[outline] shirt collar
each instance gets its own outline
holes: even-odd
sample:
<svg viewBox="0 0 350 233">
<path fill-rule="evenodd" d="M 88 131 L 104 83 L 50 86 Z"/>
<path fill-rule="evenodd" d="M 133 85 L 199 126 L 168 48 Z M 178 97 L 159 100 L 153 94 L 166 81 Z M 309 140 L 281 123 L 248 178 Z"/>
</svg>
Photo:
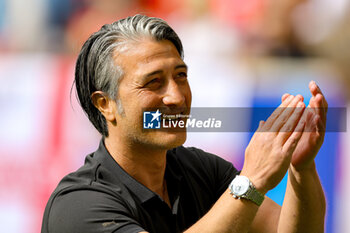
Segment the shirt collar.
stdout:
<svg viewBox="0 0 350 233">
<path fill-rule="evenodd" d="M 104 138 L 102 138 L 100 142 L 98 150 L 94 153 L 94 157 L 100 162 L 103 167 L 107 168 L 108 171 L 112 173 L 114 181 L 117 183 L 121 182 L 143 203 L 157 196 L 157 195 L 145 186 L 137 181 L 126 172 L 113 158 L 107 150 L 104 144 Z"/>
</svg>

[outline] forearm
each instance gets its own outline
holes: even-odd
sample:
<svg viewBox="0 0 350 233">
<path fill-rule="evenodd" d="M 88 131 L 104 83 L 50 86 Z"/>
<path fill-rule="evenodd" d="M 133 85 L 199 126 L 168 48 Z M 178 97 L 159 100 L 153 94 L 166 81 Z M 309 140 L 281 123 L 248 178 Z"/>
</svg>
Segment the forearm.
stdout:
<svg viewBox="0 0 350 233">
<path fill-rule="evenodd" d="M 324 194 L 314 163 L 311 168 L 303 171 L 298 171 L 291 165 L 289 172 L 286 194 L 282 208 L 278 228 L 278 232 L 288 233 L 297 232 L 324 232 L 324 222 L 326 205 Z"/>
<path fill-rule="evenodd" d="M 208 232 L 213 233 L 224 233 L 228 232 L 233 233 L 243 233 L 248 232 L 250 228 L 256 214 L 259 208 L 257 205 L 250 201 L 242 199 L 236 199 L 232 197 L 227 189 L 224 193 L 215 204 L 208 213 L 204 216 L 196 223 L 184 232 L 186 233 L 199 232 L 204 233 Z"/>
</svg>

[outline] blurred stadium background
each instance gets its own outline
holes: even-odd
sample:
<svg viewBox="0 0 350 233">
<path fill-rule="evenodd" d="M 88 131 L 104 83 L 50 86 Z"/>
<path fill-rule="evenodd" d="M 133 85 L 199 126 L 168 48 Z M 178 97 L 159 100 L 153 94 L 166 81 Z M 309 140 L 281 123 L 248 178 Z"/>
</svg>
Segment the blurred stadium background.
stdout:
<svg viewBox="0 0 350 233">
<path fill-rule="evenodd" d="M 0 153 L 0 218 L 1 232 L 12 233 L 40 233 L 43 211 L 50 194 L 63 176 L 81 166 L 86 155 L 97 148 L 100 137 L 84 115 L 77 102 L 74 93 L 69 97 L 73 80 L 75 60 L 82 44 L 90 34 L 99 29 L 102 25 L 133 14 L 140 13 L 163 18 L 177 31 L 184 44 L 186 62 L 189 66 L 189 78 L 193 94 L 193 107 L 265 107 L 278 106 L 282 93 L 303 94 L 307 101 L 310 97 L 307 86 L 310 79 L 319 83 L 331 107 L 348 107 L 350 98 L 350 2 L 346 0 L 250 0 L 246 1 L 234 0 L 35 0 L 28 1 L 15 0 L 0 0 Z M 317 164 L 328 202 L 326 233 L 350 233 L 350 157 L 350 136 L 348 131 L 327 133 L 325 142 L 317 158 Z M 186 145 L 199 147 L 223 157 L 241 168 L 243 163 L 244 150 L 252 133 L 190 133 Z M 267 194 L 281 204 L 286 183 L 285 179 L 276 189 Z"/>
</svg>

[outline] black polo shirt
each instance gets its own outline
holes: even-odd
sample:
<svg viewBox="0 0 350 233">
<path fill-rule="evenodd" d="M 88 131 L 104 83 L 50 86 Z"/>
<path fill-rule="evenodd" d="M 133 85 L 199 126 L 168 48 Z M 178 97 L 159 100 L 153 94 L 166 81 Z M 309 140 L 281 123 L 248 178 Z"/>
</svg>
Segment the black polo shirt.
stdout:
<svg viewBox="0 0 350 233">
<path fill-rule="evenodd" d="M 170 200 L 172 208 L 167 205 L 158 195 L 134 179 L 120 167 L 107 151 L 102 140 L 97 151 L 87 156 L 84 165 L 79 170 L 64 177 L 49 199 L 45 210 L 41 233 L 82 233 L 117 232 L 132 233 L 146 231 L 153 233 L 182 232 L 204 216 L 227 188 L 230 182 L 238 173 L 232 164 L 214 155 L 195 148 L 178 147 L 168 151 L 165 175 Z"/>
</svg>

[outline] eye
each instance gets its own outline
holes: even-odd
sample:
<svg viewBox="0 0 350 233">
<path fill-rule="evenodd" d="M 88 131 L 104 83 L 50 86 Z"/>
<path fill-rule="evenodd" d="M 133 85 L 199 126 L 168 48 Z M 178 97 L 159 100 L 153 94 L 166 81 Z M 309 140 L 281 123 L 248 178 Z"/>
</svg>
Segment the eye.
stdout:
<svg viewBox="0 0 350 233">
<path fill-rule="evenodd" d="M 154 78 L 152 79 L 148 82 L 146 83 L 144 87 L 151 88 L 153 89 L 158 88 L 161 84 L 161 79 L 159 78 Z"/>
<path fill-rule="evenodd" d="M 187 73 L 185 72 L 181 72 L 176 75 L 176 79 L 185 80 L 187 79 Z"/>
</svg>

